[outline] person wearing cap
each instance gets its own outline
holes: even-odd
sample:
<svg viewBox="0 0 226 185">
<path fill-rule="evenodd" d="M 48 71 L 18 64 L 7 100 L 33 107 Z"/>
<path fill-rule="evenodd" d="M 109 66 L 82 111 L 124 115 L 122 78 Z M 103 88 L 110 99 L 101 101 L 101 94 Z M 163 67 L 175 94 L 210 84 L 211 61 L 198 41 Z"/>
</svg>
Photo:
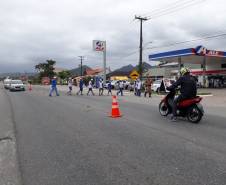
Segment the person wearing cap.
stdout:
<svg viewBox="0 0 226 185">
<path fill-rule="evenodd" d="M 68 80 L 68 84 L 69 92 L 68 90 L 67 95 L 72 95 L 72 89 L 73 81 L 71 77 L 70 76 Z"/>
<path fill-rule="evenodd" d="M 173 102 L 173 106 L 172 108 L 173 114 L 171 118 L 172 121 L 176 121 L 177 119 L 177 104 L 183 100 L 188 99 L 195 97 L 196 97 L 197 93 L 197 88 L 195 78 L 191 75 L 190 74 L 190 70 L 187 68 L 183 67 L 182 69 L 181 67 L 180 73 L 181 75 L 179 79 L 170 86 L 166 88 L 167 90 L 172 91 L 170 90 L 175 90 L 179 85 L 180 87 L 180 95 L 176 98 L 175 98 Z"/>
<path fill-rule="evenodd" d="M 59 95 L 57 88 L 57 78 L 55 75 L 51 81 L 51 89 L 49 95 L 51 97 L 54 90 L 56 92 L 56 96 L 60 96 Z"/>
<path fill-rule="evenodd" d="M 87 97 L 89 94 L 90 91 L 94 97 L 94 95 L 95 95 L 93 91 L 93 80 L 92 78 L 89 82 L 88 87 Z"/>
</svg>

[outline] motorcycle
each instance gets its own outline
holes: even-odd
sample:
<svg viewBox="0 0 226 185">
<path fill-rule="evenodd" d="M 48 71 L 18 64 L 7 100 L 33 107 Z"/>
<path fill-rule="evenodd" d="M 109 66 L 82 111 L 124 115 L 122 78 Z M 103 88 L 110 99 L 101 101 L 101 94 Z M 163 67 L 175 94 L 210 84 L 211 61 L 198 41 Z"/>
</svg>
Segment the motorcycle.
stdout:
<svg viewBox="0 0 226 185">
<path fill-rule="evenodd" d="M 177 108 L 177 116 L 180 117 L 187 117 L 187 120 L 190 122 L 195 123 L 199 123 L 202 118 L 203 114 L 204 116 L 204 111 L 203 107 L 200 103 L 202 99 L 202 97 L 196 96 L 196 97 L 189 99 L 184 100 L 178 103 Z M 159 109 L 160 115 L 165 116 L 172 113 L 172 109 L 173 101 L 175 97 L 176 93 L 176 90 L 171 90 L 161 101 L 159 105 Z"/>
</svg>

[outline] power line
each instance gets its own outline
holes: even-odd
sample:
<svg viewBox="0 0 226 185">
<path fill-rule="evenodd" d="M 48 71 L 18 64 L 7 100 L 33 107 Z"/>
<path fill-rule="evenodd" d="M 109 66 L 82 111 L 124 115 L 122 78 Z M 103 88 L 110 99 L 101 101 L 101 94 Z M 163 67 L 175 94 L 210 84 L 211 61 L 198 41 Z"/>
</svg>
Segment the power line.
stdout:
<svg viewBox="0 0 226 185">
<path fill-rule="evenodd" d="M 179 42 L 177 42 L 169 44 L 163 46 L 159 46 L 153 47 L 145 48 L 145 50 L 151 49 L 155 49 L 160 48 L 168 47 L 176 45 L 183 44 L 187 43 L 194 42 L 202 40 L 207 40 L 215 38 L 217 38 L 221 37 L 226 36 L 226 33 L 222 33 L 222 34 L 215 35 L 203 37 L 204 38 L 199 38 L 185 41 Z"/>
<path fill-rule="evenodd" d="M 141 15 L 144 16 L 148 16 L 158 13 L 163 12 L 167 10 L 171 9 L 175 7 L 180 6 L 187 3 L 195 1 L 196 0 L 180 0 L 176 1 L 173 3 L 168 4 L 163 7 L 167 7 L 165 8 L 161 8 L 155 9 L 148 13 Z"/>
<path fill-rule="evenodd" d="M 184 9 L 192 6 L 196 5 L 205 1 L 208 1 L 206 0 L 180 0 L 178 1 L 177 1 L 172 4 L 168 4 L 166 8 L 162 8 L 156 9 L 150 12 L 151 13 L 144 14 L 141 16 L 145 16 L 149 19 L 153 19 L 164 16 L 165 15 L 173 13 Z"/>
<path fill-rule="evenodd" d="M 215 39 L 217 38 L 226 36 L 226 33 L 220 33 L 222 34 L 217 34 L 209 36 L 207 36 L 195 39 L 188 40 L 179 42 L 172 43 L 161 46 L 158 46 L 145 48 L 142 50 L 149 50 L 162 48 L 166 47 L 170 47 L 173 46 L 187 43 L 194 42 L 202 40 L 206 40 Z M 135 54 L 139 52 L 139 50 L 136 50 L 122 57 L 119 58 L 121 59 L 126 58 Z"/>
</svg>

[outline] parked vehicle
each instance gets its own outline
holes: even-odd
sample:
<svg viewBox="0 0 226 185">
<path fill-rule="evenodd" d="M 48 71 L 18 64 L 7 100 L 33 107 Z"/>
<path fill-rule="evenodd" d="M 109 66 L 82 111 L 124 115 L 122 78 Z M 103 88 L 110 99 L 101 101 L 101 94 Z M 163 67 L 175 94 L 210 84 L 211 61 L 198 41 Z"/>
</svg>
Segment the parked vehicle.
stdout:
<svg viewBox="0 0 226 185">
<path fill-rule="evenodd" d="M 117 89 L 118 83 L 118 81 L 117 80 L 113 80 L 111 81 L 112 89 Z"/>
<path fill-rule="evenodd" d="M 25 86 L 21 80 L 11 80 L 9 88 L 10 91 L 25 91 Z"/>
<path fill-rule="evenodd" d="M 11 79 L 7 78 L 3 81 L 4 87 L 5 89 L 9 89 L 10 85 Z"/>
<path fill-rule="evenodd" d="M 193 123 L 197 123 L 201 120 L 204 113 L 203 107 L 200 103 L 202 99 L 201 97 L 197 96 L 195 98 L 187 99 L 182 101 L 178 104 L 177 111 L 177 116 L 182 117 L 187 117 L 188 121 Z M 166 116 L 171 113 L 172 113 L 172 106 L 173 102 L 176 92 L 176 90 L 172 90 L 162 99 L 159 105 L 159 109 L 160 115 L 165 116 Z"/>
<path fill-rule="evenodd" d="M 104 84 L 104 88 L 108 88 L 108 84 L 112 81 L 106 80 L 106 83 Z"/>
<path fill-rule="evenodd" d="M 155 92 L 159 93 L 160 92 L 160 88 L 162 81 L 163 80 L 157 80 L 153 82 L 151 89 Z"/>
</svg>

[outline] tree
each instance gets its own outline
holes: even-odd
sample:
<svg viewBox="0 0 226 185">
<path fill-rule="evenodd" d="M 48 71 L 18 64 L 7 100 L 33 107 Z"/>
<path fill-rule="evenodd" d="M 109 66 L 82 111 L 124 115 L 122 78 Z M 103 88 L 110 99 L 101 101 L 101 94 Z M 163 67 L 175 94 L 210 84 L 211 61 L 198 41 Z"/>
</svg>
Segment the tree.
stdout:
<svg viewBox="0 0 226 185">
<path fill-rule="evenodd" d="M 58 77 L 62 79 L 63 80 L 67 79 L 71 76 L 71 72 L 67 70 L 64 70 L 58 73 Z"/>
<path fill-rule="evenodd" d="M 40 63 L 35 66 L 35 68 L 39 73 L 39 78 L 41 79 L 42 77 L 46 77 L 53 78 L 54 74 L 55 76 L 54 70 L 54 66 L 56 63 L 56 61 L 49 59 L 51 60 L 46 60 L 46 63 Z"/>
</svg>

